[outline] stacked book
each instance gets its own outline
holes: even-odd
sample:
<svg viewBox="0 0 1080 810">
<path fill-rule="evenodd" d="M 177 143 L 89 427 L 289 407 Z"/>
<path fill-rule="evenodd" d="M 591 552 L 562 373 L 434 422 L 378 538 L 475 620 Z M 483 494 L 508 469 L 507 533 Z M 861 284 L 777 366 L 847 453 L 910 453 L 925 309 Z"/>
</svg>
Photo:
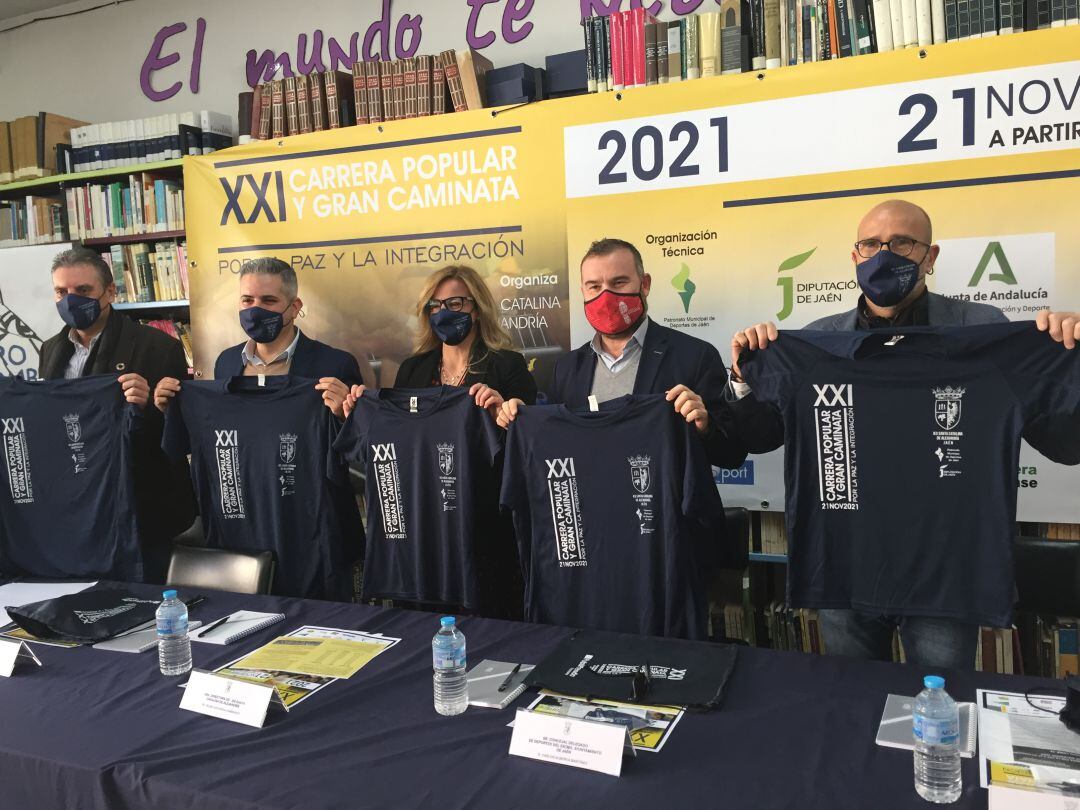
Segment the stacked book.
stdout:
<svg viewBox="0 0 1080 810">
<path fill-rule="evenodd" d="M 589 92 L 600 92 L 778 67 L 939 43 L 1080 24 L 1080 0 L 722 0 L 719 10 L 684 16 L 674 22 L 660 22 L 641 7 L 583 20 Z"/>
<path fill-rule="evenodd" d="M 67 171 L 64 155 L 70 152 L 72 127 L 79 127 L 86 122 L 46 112 L 40 112 L 34 115 L 21 117 L 10 122 L 0 121 L 0 184 L 39 178 Z"/>
<path fill-rule="evenodd" d="M 140 119 L 92 124 L 72 129 L 70 154 L 61 154 L 57 159 L 64 164 L 61 173 L 93 171 L 207 154 L 234 144 L 231 118 L 224 114 L 204 110 L 196 112 L 164 114 Z"/>
<path fill-rule="evenodd" d="M 788 546 L 784 513 L 774 512 L 751 512 L 751 525 L 750 552 L 767 554 L 784 555 L 788 554 Z"/>
<path fill-rule="evenodd" d="M 194 367 L 192 349 L 191 328 L 189 322 L 170 319 L 150 319 L 148 320 L 140 320 L 140 323 L 156 328 L 180 341 L 183 347 L 188 367 Z"/>
<path fill-rule="evenodd" d="M 13 200 L 0 200 L 0 248 L 57 243 L 67 241 L 64 229 L 62 204 L 57 200 L 52 198 L 29 195 L 24 198 Z"/>
<path fill-rule="evenodd" d="M 118 303 L 132 303 L 162 301 L 180 301 L 188 299 L 188 277 L 186 241 L 164 241 L 151 244 L 138 243 L 113 246 L 101 256 L 111 268 L 116 286 Z"/>
<path fill-rule="evenodd" d="M 65 194 L 71 238 L 80 240 L 99 239 L 185 230 L 184 192 L 177 180 L 148 172 L 134 172 L 121 181 L 66 188 Z"/>
<path fill-rule="evenodd" d="M 252 140 L 265 140 L 355 125 L 408 119 L 485 107 L 485 74 L 492 66 L 490 61 L 474 51 L 457 52 L 449 49 L 435 56 L 425 55 L 390 61 L 365 61 L 354 64 L 351 74 L 332 70 L 282 78 L 258 85 L 252 94 L 241 94 L 241 112 L 250 104 L 250 116 L 242 116 L 241 129 Z"/>
</svg>

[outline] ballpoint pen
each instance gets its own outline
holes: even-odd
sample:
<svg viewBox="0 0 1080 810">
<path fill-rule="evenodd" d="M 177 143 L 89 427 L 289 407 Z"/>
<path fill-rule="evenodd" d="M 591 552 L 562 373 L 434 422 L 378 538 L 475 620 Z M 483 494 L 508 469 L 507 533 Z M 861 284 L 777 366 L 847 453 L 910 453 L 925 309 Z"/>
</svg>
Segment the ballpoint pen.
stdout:
<svg viewBox="0 0 1080 810">
<path fill-rule="evenodd" d="M 508 675 L 506 678 L 498 688 L 497 691 L 501 693 L 507 690 L 513 679 L 520 669 L 522 663 L 518 663 Z"/>
</svg>

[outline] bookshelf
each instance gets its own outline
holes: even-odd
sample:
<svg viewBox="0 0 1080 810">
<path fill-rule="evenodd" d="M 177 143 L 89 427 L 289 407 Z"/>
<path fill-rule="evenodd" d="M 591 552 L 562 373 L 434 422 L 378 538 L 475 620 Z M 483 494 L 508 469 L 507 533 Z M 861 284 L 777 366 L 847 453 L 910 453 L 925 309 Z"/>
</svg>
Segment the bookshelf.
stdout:
<svg viewBox="0 0 1080 810">
<path fill-rule="evenodd" d="M 179 300 L 137 302 L 115 303 L 111 306 L 118 311 L 146 311 L 188 308 L 191 303 L 186 299 L 177 299 Z"/>
<path fill-rule="evenodd" d="M 185 230 L 173 230 L 175 231 L 155 232 L 127 235 L 118 235 L 110 237 L 96 238 L 89 238 L 81 240 L 81 244 L 87 247 L 102 246 L 109 246 L 119 244 L 127 244 L 185 238 L 186 234 Z"/>
<path fill-rule="evenodd" d="M 178 170 L 182 169 L 183 158 L 171 160 L 135 164 L 92 171 L 55 175 L 0 185 L 0 196 L 15 192 L 25 193 L 28 188 L 44 192 L 54 185 L 58 190 L 72 184 L 80 184 L 84 181 L 96 179 L 111 178 L 129 175 L 136 172 Z"/>
<path fill-rule="evenodd" d="M 749 561 L 754 562 L 784 564 L 788 564 L 788 556 L 784 554 L 775 554 L 756 552 L 749 552 Z"/>
</svg>

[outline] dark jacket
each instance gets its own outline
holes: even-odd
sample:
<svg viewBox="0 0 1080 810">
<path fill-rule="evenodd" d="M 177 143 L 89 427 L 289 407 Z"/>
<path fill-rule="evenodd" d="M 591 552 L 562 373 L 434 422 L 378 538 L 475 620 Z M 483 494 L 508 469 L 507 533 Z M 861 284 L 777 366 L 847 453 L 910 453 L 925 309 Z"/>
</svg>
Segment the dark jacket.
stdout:
<svg viewBox="0 0 1080 810">
<path fill-rule="evenodd" d="M 726 400 L 727 372 L 716 348 L 703 340 L 663 326 L 650 320 L 633 389 L 633 394 L 661 394 L 681 383 L 701 396 L 710 414 L 709 427 L 703 438 L 710 461 L 716 466 L 734 468 L 742 464 L 748 452 L 735 434 L 730 405 Z M 559 359 L 556 364 L 548 402 L 586 408 L 598 360 L 590 341 Z"/>
<path fill-rule="evenodd" d="M 160 450 L 163 415 L 151 403 L 143 411 L 140 429 L 133 438 L 136 508 L 145 551 L 148 545 L 158 551 L 192 524 L 196 513 L 192 488 L 186 458 L 174 463 Z M 158 381 L 164 377 L 185 378 L 188 366 L 180 342 L 157 329 L 139 324 L 120 312 L 111 311 L 105 327 L 91 352 L 83 371 L 83 375 L 138 373 L 148 381 L 151 395 Z M 39 375 L 45 379 L 62 378 L 75 349 L 68 337 L 70 329 L 65 326 L 61 332 L 45 341 L 40 352 Z"/>
<path fill-rule="evenodd" d="M 473 346 L 471 366 L 462 382 L 462 386 L 469 387 L 476 383 L 483 383 L 495 390 L 505 399 L 518 398 L 528 404 L 535 404 L 537 387 L 523 354 L 512 350 L 489 350 L 483 345 L 478 343 Z M 432 386 L 439 373 L 438 366 L 441 355 L 441 346 L 427 352 L 406 358 L 401 365 L 394 383 L 396 388 L 424 388 Z"/>
<path fill-rule="evenodd" d="M 324 377 L 334 377 L 349 386 L 363 383 L 357 359 L 351 354 L 308 337 L 301 331 L 290 367 L 290 375 L 318 380 Z M 243 367 L 242 351 L 247 341 L 222 351 L 215 363 L 214 378 L 219 379 L 243 375 Z"/>
<path fill-rule="evenodd" d="M 1038 417 L 1028 424 L 1023 434 L 1024 439 L 1035 449 L 1052 461 L 1070 465 L 1080 463 L 1080 412 L 1072 416 Z M 752 393 L 732 405 L 740 434 L 753 453 L 765 453 L 783 446 L 784 438 L 783 421 L 778 410 L 771 404 L 758 402 Z M 1007 318 L 1002 311 L 991 305 L 954 299 L 934 293 L 927 292 L 927 319 L 930 326 L 965 326 L 1007 322 Z M 857 328 L 859 311 L 855 308 L 846 312 L 822 318 L 809 324 L 804 328 L 828 331 L 851 331 Z"/>
</svg>

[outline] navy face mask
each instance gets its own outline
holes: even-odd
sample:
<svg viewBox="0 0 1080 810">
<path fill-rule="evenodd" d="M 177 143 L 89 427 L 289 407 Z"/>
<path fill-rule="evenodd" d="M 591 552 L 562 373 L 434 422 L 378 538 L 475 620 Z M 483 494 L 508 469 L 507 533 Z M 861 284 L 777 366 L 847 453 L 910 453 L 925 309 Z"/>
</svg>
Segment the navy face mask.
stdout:
<svg viewBox="0 0 1080 810">
<path fill-rule="evenodd" d="M 239 310 L 239 319 L 242 327 L 247 335 L 254 341 L 261 344 L 272 342 L 280 335 L 284 327 L 283 313 L 271 311 L 257 306 L 253 306 Z"/>
<path fill-rule="evenodd" d="M 919 264 L 908 257 L 900 256 L 888 250 L 882 249 L 872 257 L 858 264 L 856 268 L 858 283 L 866 296 L 872 303 L 884 307 L 895 306 L 905 299 L 915 287 L 919 279 Z"/>
<path fill-rule="evenodd" d="M 461 311 L 456 313 L 446 309 L 441 309 L 429 316 L 431 328 L 438 339 L 448 345 L 454 346 L 463 342 L 470 332 L 473 324 L 471 313 Z"/>
<path fill-rule="evenodd" d="M 88 329 L 101 316 L 101 305 L 99 299 L 69 293 L 56 303 L 57 310 L 62 320 L 69 326 L 78 330 Z"/>
</svg>

